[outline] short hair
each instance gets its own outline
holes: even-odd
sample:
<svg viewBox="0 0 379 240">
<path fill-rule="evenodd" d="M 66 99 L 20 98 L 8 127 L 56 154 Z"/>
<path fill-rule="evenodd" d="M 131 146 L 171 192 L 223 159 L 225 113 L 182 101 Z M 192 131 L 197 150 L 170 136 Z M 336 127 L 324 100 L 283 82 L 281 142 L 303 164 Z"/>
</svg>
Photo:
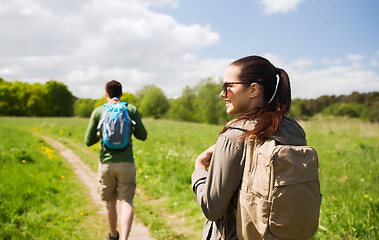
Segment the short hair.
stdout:
<svg viewBox="0 0 379 240">
<path fill-rule="evenodd" d="M 122 87 L 121 83 L 115 80 L 110 80 L 112 81 L 107 82 L 105 86 L 105 90 L 109 97 L 112 98 L 116 97 L 119 98 L 122 96 Z"/>
</svg>

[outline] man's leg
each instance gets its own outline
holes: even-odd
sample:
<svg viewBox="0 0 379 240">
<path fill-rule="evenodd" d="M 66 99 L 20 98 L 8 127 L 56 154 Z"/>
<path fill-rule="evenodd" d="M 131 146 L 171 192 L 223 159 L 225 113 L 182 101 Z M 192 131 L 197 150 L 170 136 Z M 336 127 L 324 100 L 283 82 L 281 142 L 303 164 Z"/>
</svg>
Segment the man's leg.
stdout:
<svg viewBox="0 0 379 240">
<path fill-rule="evenodd" d="M 106 202 L 106 206 L 108 222 L 110 230 L 110 233 L 112 237 L 116 237 L 117 235 L 117 207 L 116 209 L 117 200 L 114 200 Z"/>
<path fill-rule="evenodd" d="M 122 240 L 126 240 L 128 239 L 132 224 L 134 211 L 133 209 L 133 205 L 123 200 L 121 202 L 120 200 L 121 206 L 121 220 L 120 218 L 121 232 L 120 239 Z"/>
</svg>

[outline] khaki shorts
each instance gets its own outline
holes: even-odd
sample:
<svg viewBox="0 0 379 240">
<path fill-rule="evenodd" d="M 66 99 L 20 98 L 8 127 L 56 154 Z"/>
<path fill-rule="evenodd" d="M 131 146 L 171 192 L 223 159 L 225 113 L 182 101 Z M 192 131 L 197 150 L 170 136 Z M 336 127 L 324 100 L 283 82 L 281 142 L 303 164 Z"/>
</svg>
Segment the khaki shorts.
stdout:
<svg viewBox="0 0 379 240">
<path fill-rule="evenodd" d="M 136 169 L 134 163 L 126 162 L 121 162 L 117 163 L 99 163 L 99 179 L 98 190 L 100 194 L 103 201 L 122 200 L 132 204 L 135 192 L 136 184 Z"/>
</svg>

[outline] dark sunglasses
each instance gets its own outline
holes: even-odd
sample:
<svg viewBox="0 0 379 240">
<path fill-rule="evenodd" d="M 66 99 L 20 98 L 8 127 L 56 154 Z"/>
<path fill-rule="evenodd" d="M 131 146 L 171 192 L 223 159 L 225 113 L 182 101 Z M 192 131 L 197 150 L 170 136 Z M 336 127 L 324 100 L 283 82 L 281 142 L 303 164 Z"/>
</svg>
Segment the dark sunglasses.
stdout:
<svg viewBox="0 0 379 240">
<path fill-rule="evenodd" d="M 242 82 L 224 82 L 221 84 L 222 90 L 225 94 L 227 96 L 228 92 L 227 94 L 227 90 L 232 86 L 230 85 L 237 84 L 244 84 L 249 85 L 252 83 Z"/>
</svg>

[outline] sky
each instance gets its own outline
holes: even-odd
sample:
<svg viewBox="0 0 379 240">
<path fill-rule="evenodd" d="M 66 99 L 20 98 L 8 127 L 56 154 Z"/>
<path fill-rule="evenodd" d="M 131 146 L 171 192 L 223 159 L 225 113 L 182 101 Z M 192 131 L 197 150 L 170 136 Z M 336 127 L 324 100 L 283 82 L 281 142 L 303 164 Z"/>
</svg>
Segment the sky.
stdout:
<svg viewBox="0 0 379 240">
<path fill-rule="evenodd" d="M 52 79 L 64 83 L 75 97 L 97 99 L 103 97 L 105 83 L 113 79 L 120 81 L 123 85 L 123 91 L 135 94 L 147 84 L 153 84 L 161 89 L 169 99 L 179 97 L 186 86 L 193 87 L 205 79 L 212 78 L 217 82 L 221 81 L 226 67 L 233 61 L 245 56 L 256 55 L 265 57 L 277 67 L 284 69 L 290 77 L 293 98 L 316 98 L 323 95 L 347 95 L 354 91 L 363 92 L 379 91 L 379 1 L 373 0 L 183 0 L 0 0 L 0 77 L 7 81 L 19 81 L 31 83 L 44 83 Z"/>
</svg>

